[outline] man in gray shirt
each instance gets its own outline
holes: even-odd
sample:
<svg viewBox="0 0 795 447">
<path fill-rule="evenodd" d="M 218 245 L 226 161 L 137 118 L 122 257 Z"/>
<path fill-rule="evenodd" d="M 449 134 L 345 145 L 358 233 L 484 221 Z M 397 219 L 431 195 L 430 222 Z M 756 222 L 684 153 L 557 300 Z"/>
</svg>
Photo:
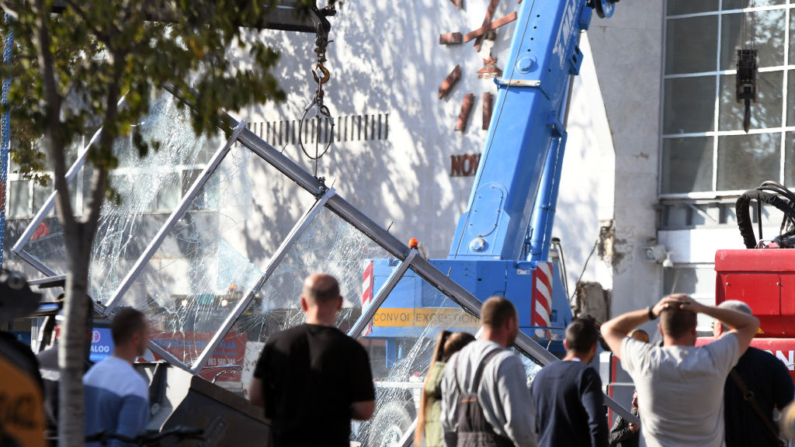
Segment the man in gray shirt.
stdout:
<svg viewBox="0 0 795 447">
<path fill-rule="evenodd" d="M 511 446 L 534 447 L 538 444 L 535 429 L 535 410 L 527 381 L 526 372 L 521 359 L 506 349 L 512 345 L 519 331 L 517 311 L 510 301 L 501 297 L 492 297 L 483 304 L 481 316 L 483 329 L 481 338 L 450 358 L 447 364 L 442 382 L 442 400 L 441 404 L 442 422 L 447 447 L 478 445 L 471 440 L 488 438 L 497 446 Z M 461 394 L 475 393 L 482 415 L 482 432 L 473 433 L 470 427 L 459 427 L 459 410 Z M 482 364 L 480 385 L 475 383 L 476 373 Z"/>
<path fill-rule="evenodd" d="M 703 305 L 684 295 L 664 297 L 656 306 L 622 315 L 603 324 L 601 328 L 602 335 L 614 354 L 620 358 L 623 369 L 631 376 L 638 392 L 639 410 L 643 428 L 640 432 L 648 447 L 678 446 L 724 447 L 723 389 L 728 374 L 748 347 L 759 326 L 758 318 L 732 310 Z M 699 312 L 712 317 L 731 329 L 719 339 L 702 347 L 697 347 L 696 316 Z M 650 345 L 627 336 L 635 327 L 659 317 L 664 342 L 662 347 Z"/>
</svg>

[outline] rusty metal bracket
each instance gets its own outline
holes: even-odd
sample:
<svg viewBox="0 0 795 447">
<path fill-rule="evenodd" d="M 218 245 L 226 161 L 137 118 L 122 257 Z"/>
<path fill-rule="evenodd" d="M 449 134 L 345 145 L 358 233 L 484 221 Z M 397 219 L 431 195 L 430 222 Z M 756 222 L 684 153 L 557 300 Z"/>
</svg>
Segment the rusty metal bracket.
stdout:
<svg viewBox="0 0 795 447">
<path fill-rule="evenodd" d="M 529 80 L 513 79 L 495 78 L 495 84 L 501 87 L 507 87 L 505 86 L 514 87 L 526 87 L 537 88 L 541 86 L 541 80 Z"/>
</svg>

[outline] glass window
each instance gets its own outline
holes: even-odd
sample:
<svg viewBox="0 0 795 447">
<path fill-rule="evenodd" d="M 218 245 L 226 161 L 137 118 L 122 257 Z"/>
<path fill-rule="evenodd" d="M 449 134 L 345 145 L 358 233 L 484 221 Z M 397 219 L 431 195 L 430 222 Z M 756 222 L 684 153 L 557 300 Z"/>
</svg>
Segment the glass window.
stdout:
<svg viewBox="0 0 795 447">
<path fill-rule="evenodd" d="M 783 72 L 763 72 L 758 74 L 758 83 L 759 91 L 757 103 L 751 103 L 751 129 L 781 127 L 782 118 Z M 743 130 L 743 123 L 745 106 L 743 102 L 736 102 L 736 75 L 731 75 L 721 76 L 719 130 Z"/>
<path fill-rule="evenodd" d="M 790 10 L 790 16 L 789 31 L 790 39 L 792 39 L 792 36 L 795 36 L 795 15 Z M 795 63 L 795 45 L 790 44 L 788 49 L 789 53 L 788 59 L 790 64 Z M 795 3 L 795 0 L 792 1 Z"/>
<path fill-rule="evenodd" d="M 423 279 L 414 270 L 409 270 L 376 313 L 366 333 L 360 340 L 378 340 L 384 347 L 369 358 L 376 388 L 376 409 L 370 424 L 359 433 L 355 440 L 367 445 L 395 445 L 416 417 L 424 382 L 429 372 L 438 337 L 441 331 L 477 333 L 480 325 L 478 318 L 467 312 L 459 305 Z M 438 297 L 440 303 L 428 305 L 423 303 L 426 294 Z"/>
<path fill-rule="evenodd" d="M 663 134 L 675 134 L 712 131 L 714 126 L 715 78 L 710 76 L 700 77 L 674 78 L 665 80 L 664 117 Z"/>
<path fill-rule="evenodd" d="M 781 9 L 723 15 L 721 31 L 721 70 L 736 69 L 737 50 L 743 47 L 747 48 L 753 46 L 758 50 L 759 67 L 781 66 L 784 62 L 785 32 L 785 11 Z"/>
<path fill-rule="evenodd" d="M 36 212 L 44 205 L 54 189 L 52 180 L 49 180 L 45 186 L 43 186 L 35 182 L 31 182 L 33 187 L 32 213 Z M 76 192 L 73 187 L 70 191 L 70 196 L 76 196 Z M 47 215 L 54 216 L 55 211 L 54 209 Z M 72 199 L 72 207 L 76 202 Z"/>
<path fill-rule="evenodd" d="M 181 197 L 179 189 L 175 187 L 179 182 L 179 175 L 176 173 L 165 173 L 162 183 L 173 186 L 166 188 L 158 188 L 156 199 L 156 207 L 155 211 L 160 212 L 171 212 L 177 207 Z"/>
<path fill-rule="evenodd" d="M 779 178 L 781 137 L 780 133 L 767 133 L 765 134 L 735 135 L 719 137 L 718 170 L 718 190 L 745 190 L 754 188 L 772 177 Z"/>
<path fill-rule="evenodd" d="M 90 272 L 90 294 L 94 299 L 105 300 L 115 289 L 168 216 L 150 214 L 158 209 L 169 210 L 176 204 L 174 194 L 180 195 L 179 168 L 186 163 L 193 165 L 203 147 L 207 144 L 220 148 L 228 138 L 223 134 L 212 138 L 197 138 L 193 132 L 187 110 L 179 108 L 173 97 L 164 93 L 151 103 L 149 115 L 142 118 L 138 128 L 145 140 L 161 142 L 159 151 L 150 150 L 146 158 L 128 157 L 122 166 L 112 173 L 111 182 L 119 196 L 119 202 L 104 201 L 93 250 Z M 56 219 L 46 222 L 46 236 L 33 239 L 22 248 L 28 253 L 46 262 L 48 267 L 60 274 L 66 273 L 65 253 L 63 231 Z M 87 206 L 92 173 L 91 164 L 87 163 L 71 184 L 78 185 L 82 180 L 82 207 Z M 114 152 L 117 156 L 130 148 L 127 139 L 121 139 L 114 142 Z M 76 194 L 71 200 L 77 205 Z"/>
<path fill-rule="evenodd" d="M 795 132 L 787 132 L 785 135 L 785 145 L 786 149 L 785 156 L 785 185 L 789 187 L 795 185 L 795 163 L 792 161 L 795 161 Z"/>
<path fill-rule="evenodd" d="M 9 218 L 27 217 L 31 215 L 30 202 L 31 198 L 30 181 L 22 180 L 18 181 L 10 181 L 9 212 Z"/>
<path fill-rule="evenodd" d="M 668 0 L 667 5 L 667 15 L 671 16 L 676 15 L 698 13 L 718 10 L 719 4 L 719 0 Z"/>
<path fill-rule="evenodd" d="M 718 15 L 695 17 L 669 20 L 666 33 L 666 74 L 708 72 L 715 71 L 716 67 L 714 56 L 717 50 L 718 34 Z"/>
<path fill-rule="evenodd" d="M 248 231 L 261 216 L 254 212 L 255 203 L 251 193 L 255 190 L 278 191 L 278 184 L 285 179 L 263 160 L 242 146 L 234 146 L 212 174 L 203 188 L 211 188 L 218 192 L 217 209 L 191 207 L 180 218 L 131 284 L 119 305 L 127 305 L 143 311 L 148 317 L 152 326 L 152 337 L 158 345 L 170 352 L 187 365 L 192 365 L 199 357 L 214 334 L 220 329 L 239 303 L 258 291 L 268 259 L 274 251 L 273 245 L 257 240 L 257 257 L 251 260 L 248 248 L 254 241 L 247 240 L 247 235 L 256 234 Z M 283 226 L 271 227 L 268 236 L 276 245 L 285 239 L 290 226 L 300 218 L 285 210 Z M 107 300 L 117 290 L 121 283 L 116 283 L 94 299 Z M 292 198 L 309 206 L 313 200 L 307 192 Z M 295 296 L 295 288 L 279 296 L 292 297 L 300 296 L 300 286 Z M 199 193 L 193 200 L 194 204 L 205 200 L 206 194 Z M 278 269 L 265 286 L 270 283 L 280 276 Z M 253 172 L 261 173 L 255 187 Z M 232 332 L 233 337 L 240 333 Z"/>
<path fill-rule="evenodd" d="M 787 75 L 788 79 L 787 110 L 787 126 L 795 126 L 795 70 L 790 70 Z"/>
<path fill-rule="evenodd" d="M 749 7 L 749 0 L 723 0 L 722 4 L 722 8 L 724 11 L 731 10 L 736 10 L 745 8 Z M 784 5 L 786 2 L 786 0 L 753 0 L 753 7 L 760 7 L 778 5 Z"/>
<path fill-rule="evenodd" d="M 758 186 L 759 180 L 789 181 L 788 171 L 783 179 L 780 170 L 784 141 L 779 135 L 783 126 L 795 126 L 795 77 L 785 65 L 785 60 L 795 61 L 795 51 L 789 43 L 786 26 L 795 34 L 795 18 L 789 18 L 787 0 L 754 0 L 753 6 L 764 10 L 745 11 L 750 3 L 746 0 L 721 0 L 719 6 L 706 0 L 667 0 L 665 51 L 660 158 L 660 191 L 661 195 L 732 191 Z M 737 135 L 743 130 L 744 104 L 736 100 L 736 68 L 737 50 L 743 48 L 757 48 L 759 65 L 757 102 L 751 104 L 751 135 Z"/>
<path fill-rule="evenodd" d="M 662 193 L 684 193 L 694 191 L 707 191 L 712 190 L 713 152 L 713 137 L 700 137 L 696 138 L 685 138 L 665 139 L 663 143 Z"/>
</svg>

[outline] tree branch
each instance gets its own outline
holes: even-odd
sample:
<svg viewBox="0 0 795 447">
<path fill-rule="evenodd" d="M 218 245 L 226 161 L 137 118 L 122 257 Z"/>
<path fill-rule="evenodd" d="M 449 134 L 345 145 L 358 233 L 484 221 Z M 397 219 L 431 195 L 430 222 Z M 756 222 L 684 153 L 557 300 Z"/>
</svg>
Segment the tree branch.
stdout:
<svg viewBox="0 0 795 447">
<path fill-rule="evenodd" d="M 88 206 L 88 213 L 84 221 L 86 233 L 93 238 L 97 227 L 106 190 L 108 175 L 108 167 L 106 154 L 112 151 L 114 140 L 118 132 L 109 129 L 117 129 L 115 125 L 118 113 L 118 102 L 120 98 L 120 82 L 124 67 L 124 54 L 113 54 L 111 60 L 113 77 L 108 83 L 108 89 L 103 120 L 103 131 L 99 138 L 97 150 L 103 155 L 101 161 L 95 161 L 95 165 L 91 183 L 90 200 Z M 93 240 L 84 242 L 91 244 Z"/>
<path fill-rule="evenodd" d="M 57 193 L 57 205 L 62 224 L 67 234 L 73 234 L 76 229 L 76 222 L 70 200 L 69 187 L 66 177 L 66 165 L 63 134 L 63 126 L 60 119 L 61 110 L 63 99 L 58 91 L 55 69 L 54 57 L 51 51 L 51 38 L 48 27 L 49 13 L 45 8 L 45 0 L 36 0 L 36 38 L 38 50 L 39 69 L 43 84 L 46 109 L 46 137 L 48 152 L 54 165 L 54 182 Z M 70 241 L 66 238 L 66 244 L 76 243 L 76 241 Z"/>
</svg>

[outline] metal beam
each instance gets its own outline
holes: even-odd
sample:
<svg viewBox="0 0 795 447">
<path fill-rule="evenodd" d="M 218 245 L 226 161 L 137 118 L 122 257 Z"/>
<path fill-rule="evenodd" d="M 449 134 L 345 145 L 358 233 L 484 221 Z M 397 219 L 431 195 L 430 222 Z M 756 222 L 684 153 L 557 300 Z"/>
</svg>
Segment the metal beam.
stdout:
<svg viewBox="0 0 795 447">
<path fill-rule="evenodd" d="M 20 255 L 24 247 L 35 233 L 41 223 L 46 217 L 55 205 L 55 202 L 58 192 L 54 190 L 50 195 L 42 208 L 37 213 L 22 235 L 11 249 L 15 254 Z M 71 183 L 74 178 L 81 168 L 85 165 L 88 155 L 89 148 L 97 141 L 102 131 L 101 127 L 93 136 L 87 145 L 83 148 L 74 164 L 70 168 L 65 176 L 67 183 Z M 52 276 L 52 274 L 40 269 L 40 265 L 30 264 L 47 275 Z M 48 266 L 47 271 L 52 271 Z M 120 100 L 119 104 L 123 103 Z"/>
<path fill-rule="evenodd" d="M 104 315 L 108 317 L 118 304 L 123 296 L 157 250 L 178 220 L 185 214 L 193 200 L 228 153 L 246 125 L 245 121 L 241 121 L 235 128 L 226 144 L 216 151 L 205 168 L 176 208 L 149 244 L 111 298 L 106 304 Z"/>
<path fill-rule="evenodd" d="M 369 322 L 403 276 L 410 266 L 412 261 L 418 253 L 416 249 L 411 249 L 406 259 L 402 261 L 400 265 L 392 272 L 386 282 L 378 292 L 375 299 L 369 305 L 365 312 L 364 311 L 352 328 L 348 331 L 348 336 L 357 339 L 360 337 L 362 332 Z"/>
<path fill-rule="evenodd" d="M 336 192 L 331 188 L 326 191 L 305 213 L 299 220 L 273 255 L 266 266 L 265 270 L 256 284 L 243 300 L 238 303 L 232 313 L 228 316 L 223 325 L 213 336 L 208 345 L 191 368 L 191 372 L 195 374 L 199 372 L 218 346 L 237 319 L 275 271 L 289 251 L 295 244 L 327 202 Z"/>
<path fill-rule="evenodd" d="M 411 447 L 414 440 L 414 434 L 416 430 L 417 424 L 418 422 L 416 417 L 411 425 L 403 435 L 399 442 L 398 441 L 397 447 Z"/>
<path fill-rule="evenodd" d="M 49 277 L 56 276 L 59 274 L 53 270 L 36 257 L 26 251 L 23 250 L 15 254 L 27 262 L 32 266 L 41 272 Z"/>
<path fill-rule="evenodd" d="M 186 371 L 191 372 L 189 368 L 184 364 L 184 362 L 178 359 L 171 353 L 155 343 L 154 340 L 150 340 L 148 344 L 149 349 L 154 353 L 158 355 L 165 360 L 170 364 Z"/>
</svg>

